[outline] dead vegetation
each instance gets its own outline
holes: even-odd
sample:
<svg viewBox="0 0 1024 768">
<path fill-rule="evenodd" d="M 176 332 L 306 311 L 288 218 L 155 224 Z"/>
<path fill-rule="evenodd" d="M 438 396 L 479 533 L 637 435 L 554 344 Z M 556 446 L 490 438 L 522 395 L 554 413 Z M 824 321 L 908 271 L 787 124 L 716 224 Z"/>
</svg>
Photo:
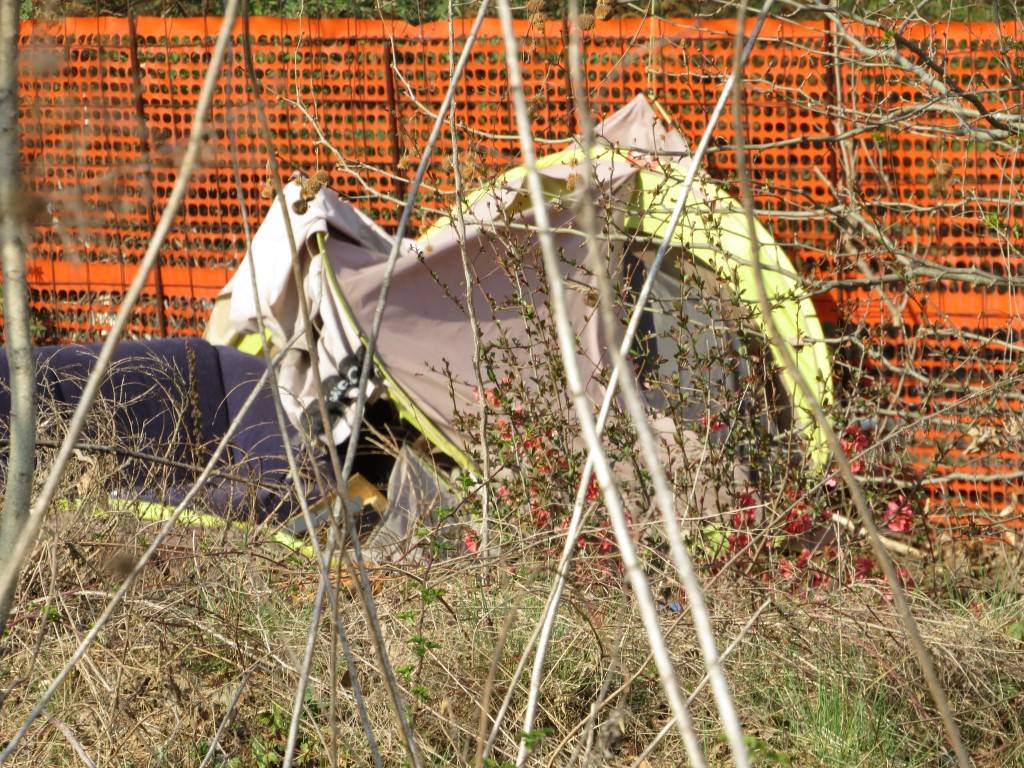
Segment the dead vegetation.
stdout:
<svg viewBox="0 0 1024 768">
<path fill-rule="evenodd" d="M 199 766 L 220 731 L 211 766 L 277 766 L 282 758 L 316 577 L 310 562 L 252 532 L 183 528 L 165 544 L 90 652 L 66 682 L 9 765 L 80 765 L 79 748 L 99 765 Z M 941 766 L 948 751 L 884 586 L 873 580 L 805 598 L 731 574 L 707 588 L 716 632 L 724 646 L 737 640 L 725 664 L 758 765 Z M 463 557 L 423 570 L 380 569 L 373 573 L 379 615 L 423 753 L 429 764 L 449 765 L 471 760 L 482 735 L 478 723 L 492 664 L 498 660 L 489 697 L 492 716 L 507 695 L 510 711 L 495 741 L 494 766 L 514 757 L 527 681 L 511 682 L 541 612 L 550 576 L 548 563 L 533 556 L 535 540 L 491 563 Z M 668 715 L 633 607 L 616 578 L 599 585 L 572 584 L 557 622 L 535 734 L 537 764 L 632 766 L 663 725 Z M 0 732 L 10 733 L 96 617 L 153 528 L 130 514 L 99 517 L 70 512 L 53 518 L 51 532 L 34 557 L 10 627 L 0 673 L 5 683 Z M 1024 765 L 1024 653 L 1021 649 L 1019 607 L 1010 593 L 951 589 L 939 599 L 916 593 L 912 601 L 977 766 Z M 368 765 L 370 758 L 343 662 L 332 676 L 329 625 L 321 623 L 295 765 L 327 766 L 335 742 L 340 765 Z M 358 663 L 367 708 L 385 765 L 403 764 L 401 738 L 395 733 L 358 605 L 342 588 L 339 613 Z M 674 661 L 688 691 L 700 683 L 704 670 L 683 602 L 662 601 L 662 620 Z M 707 689 L 697 694 L 693 707 L 697 728 L 711 746 L 720 738 Z M 681 763 L 679 739 L 668 736 L 645 758 L 650 766 Z M 730 765 L 725 747 L 711 749 L 712 765 Z M 331 678 L 338 680 L 332 717 Z"/>
<path fill-rule="evenodd" d="M 159 549 L 92 647 L 65 682 L 8 765 L 220 766 L 265 768 L 281 765 L 317 581 L 314 561 L 273 541 L 269 527 L 178 527 Z M 872 575 L 825 587 L 782 567 L 792 547 L 776 549 L 767 570 L 733 552 L 724 568 L 698 532 L 689 541 L 697 554 L 716 633 L 756 766 L 930 766 L 946 764 L 949 752 L 886 585 Z M 486 765 L 510 765 L 517 750 L 528 682 L 518 663 L 528 657 L 549 590 L 559 531 L 523 521 L 503 529 L 497 560 L 468 555 L 423 566 L 383 566 L 371 570 L 378 615 L 423 756 L 429 765 L 471 764 L 481 745 L 494 741 Z M 136 494 L 172 481 L 164 459 L 176 449 L 172 439 L 155 455 L 153 445 L 77 453 L 60 494 L 75 505 L 58 505 L 25 573 L 0 660 L 0 733 L 10 734 L 98 617 L 161 523 L 141 521 L 130 505 L 111 511 L 109 477 L 146 475 Z M 646 640 L 614 554 L 584 547 L 555 624 L 536 725 L 528 736 L 537 765 L 652 766 L 681 764 L 685 759 L 679 739 L 659 733 L 670 719 Z M 912 605 L 973 757 L 979 766 L 1024 765 L 1024 657 L 1015 549 L 954 543 L 942 550 L 948 557 L 908 562 Z M 319 624 L 294 765 L 367 765 L 372 761 L 339 642 L 326 617 Z M 721 736 L 687 606 L 656 538 L 642 534 L 644 565 L 657 590 L 660 621 L 712 765 L 732 765 Z M 338 569 L 338 618 L 356 661 L 359 685 L 383 765 L 403 765 L 405 755 L 350 576 Z M 117 445 L 109 426 L 126 403 L 101 400 L 89 421 L 96 444 Z M 62 415 L 44 401 L 45 445 L 59 435 Z M 490 720 L 505 707 L 508 713 L 493 734 Z M 601 535 L 598 519 L 586 535 Z"/>
</svg>

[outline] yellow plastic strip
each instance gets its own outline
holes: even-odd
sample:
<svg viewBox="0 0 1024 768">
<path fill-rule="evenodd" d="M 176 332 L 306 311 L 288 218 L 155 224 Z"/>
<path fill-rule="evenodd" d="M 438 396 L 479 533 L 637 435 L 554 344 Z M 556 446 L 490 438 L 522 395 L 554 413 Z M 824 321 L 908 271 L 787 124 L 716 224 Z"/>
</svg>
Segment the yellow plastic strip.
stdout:
<svg viewBox="0 0 1024 768">
<path fill-rule="evenodd" d="M 105 507 L 94 510 L 95 515 L 101 517 L 112 511 L 133 514 L 141 520 L 152 522 L 165 522 L 173 516 L 175 507 L 157 502 L 141 500 L 130 500 L 108 497 Z M 241 532 L 251 530 L 252 525 L 239 521 L 233 521 L 217 515 L 203 513 L 187 508 L 179 514 L 176 524 L 201 528 L 218 529 L 229 527 Z M 316 555 L 311 545 L 285 530 L 280 529 L 272 530 L 268 529 L 268 535 L 271 541 L 305 557 L 315 559 Z M 79 509 L 79 501 L 66 499 L 58 503 L 65 509 Z"/>
<path fill-rule="evenodd" d="M 235 344 L 236 349 L 242 352 L 253 355 L 258 355 L 262 354 L 264 344 L 264 340 L 270 340 L 272 335 L 270 329 L 265 329 L 263 338 L 258 332 L 251 333 L 241 336 Z"/>
<path fill-rule="evenodd" d="M 738 202 L 719 186 L 696 179 L 675 233 L 666 232 L 669 217 L 680 192 L 681 180 L 658 172 L 643 171 L 640 175 L 632 226 L 659 241 L 669 238 L 671 242 L 688 248 L 736 287 L 742 300 L 754 308 L 753 315 L 767 337 L 766 321 L 758 306 L 756 277 L 753 265 L 753 251 L 745 216 Z M 794 266 L 764 226 L 755 222 L 766 293 L 772 308 L 772 317 L 785 339 L 802 375 L 809 383 L 818 401 L 825 404 L 831 401 L 833 393 L 830 355 L 823 340 L 824 333 L 810 298 L 797 298 L 803 291 Z M 823 433 L 810 411 L 809 404 L 797 385 L 796 380 L 784 366 L 780 349 L 771 341 L 771 348 L 793 407 L 795 424 L 805 434 L 813 463 L 820 466 L 828 461 L 828 451 Z M 698 194 L 709 202 L 699 202 Z"/>
</svg>

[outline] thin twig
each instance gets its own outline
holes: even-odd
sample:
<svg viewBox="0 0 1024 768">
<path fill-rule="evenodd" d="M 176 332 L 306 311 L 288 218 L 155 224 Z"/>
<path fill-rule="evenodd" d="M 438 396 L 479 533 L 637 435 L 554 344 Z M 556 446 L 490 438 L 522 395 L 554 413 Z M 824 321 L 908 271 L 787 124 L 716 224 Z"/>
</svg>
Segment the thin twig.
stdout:
<svg viewBox="0 0 1024 768">
<path fill-rule="evenodd" d="M 487 723 L 492 693 L 508 636 L 518 616 L 521 598 L 518 598 L 508 611 L 502 623 L 495 645 L 479 706 L 480 710 L 478 720 L 476 744 L 476 750 L 473 762 L 474 768 L 482 768 L 486 749 Z"/>
<path fill-rule="evenodd" d="M 449 112 L 449 130 L 451 138 L 451 159 L 456 199 L 454 215 L 465 284 L 466 309 L 473 338 L 473 357 L 478 395 L 479 419 L 478 438 L 481 465 L 482 481 L 480 485 L 481 516 L 480 523 L 480 552 L 482 557 L 489 557 L 491 540 L 490 511 L 491 494 L 490 489 L 491 464 L 487 433 L 488 429 L 488 402 L 486 397 L 482 366 L 483 349 L 481 340 L 482 335 L 476 309 L 474 294 L 475 286 L 466 245 L 466 224 L 463 180 L 460 165 L 459 134 L 457 126 L 457 105 L 453 104 Z M 449 59 L 455 61 L 454 10 L 453 0 L 449 0 L 448 7 L 449 42 Z"/>
<path fill-rule="evenodd" d="M 18 563 L 20 537 L 29 517 L 35 466 L 36 426 L 36 396 L 35 365 L 32 352 L 31 321 L 24 241 L 28 231 L 23 212 L 19 155 L 18 66 L 19 3 L 15 0 L 1 0 L 0 5 L 0 259 L 2 263 L 4 340 L 9 368 L 10 398 L 10 449 L 7 459 L 3 506 L 0 512 L 0 562 Z M 17 571 L 9 584 L 0 583 L 0 637 L 2 637 L 15 596 Z"/>
<path fill-rule="evenodd" d="M 771 600 L 767 598 L 757 609 L 743 626 L 737 635 L 722 652 L 720 660 L 723 663 L 739 645 L 753 627 L 762 614 L 771 604 Z M 671 730 L 674 724 L 671 717 L 659 732 L 636 758 L 630 768 L 642 768 L 646 761 L 657 745 Z M 691 705 L 698 695 L 709 682 L 709 677 L 706 672 L 694 688 L 687 700 Z"/>
<path fill-rule="evenodd" d="M 244 674 L 223 716 L 220 721 L 203 759 L 197 768 L 206 768 L 213 759 L 219 745 L 219 741 L 224 731 L 230 723 L 233 717 L 240 699 L 252 673 L 255 669 L 250 667 Z"/>
<path fill-rule="evenodd" d="M 545 607 L 527 701 L 527 717 L 536 706 L 546 653 L 558 608 L 583 521 L 584 506 L 594 469 L 593 456 L 589 454 L 580 479 L 556 574 L 556 579 Z M 656 279 L 671 242 L 670 235 L 661 241 L 634 306 L 619 349 L 597 419 L 596 432 L 600 436 L 608 419 L 619 379 L 624 369 L 624 357 L 631 348 Z M 676 204 L 669 218 L 666 231 L 671 234 L 677 228 L 704 155 L 711 145 L 711 140 L 727 101 L 731 84 L 735 77 L 734 72 L 727 81 L 712 112 L 679 190 Z M 751 40 L 755 38 L 773 3 L 768 2 L 762 10 Z M 754 45 L 751 41 L 743 50 L 744 59 L 749 56 Z"/>
<path fill-rule="evenodd" d="M 76 755 L 87 768 L 96 768 L 96 764 L 90 757 L 69 726 L 58 718 L 46 713 L 45 716 L 46 721 L 55 727 L 63 736 L 69 744 Z"/>
<path fill-rule="evenodd" d="M 527 175 L 527 183 L 547 278 L 560 351 L 569 389 L 587 448 L 594 459 L 594 469 L 602 491 L 624 567 L 637 600 L 642 622 L 654 655 L 659 677 L 673 712 L 678 716 L 680 732 L 692 763 L 698 768 L 705 768 L 706 762 L 702 746 L 692 725 L 672 662 L 664 643 L 648 581 L 639 562 L 617 484 L 607 457 L 595 431 L 594 420 L 579 369 L 575 341 L 566 306 L 560 261 L 549 228 L 549 218 L 541 180 L 536 165 L 536 157 L 519 61 L 518 45 L 513 30 L 511 11 L 508 0 L 498 0 L 499 15 L 501 19 L 509 77 L 509 86 L 514 108 L 518 135 Z M 529 753 L 525 737 L 520 744 L 517 765 L 523 765 Z"/>
<path fill-rule="evenodd" d="M 619 378 L 622 393 L 638 437 L 643 460 L 655 489 L 655 501 L 661 515 L 664 533 L 668 541 L 671 560 L 684 589 L 723 727 L 736 765 L 740 768 L 749 767 L 749 758 L 738 715 L 721 665 L 710 617 L 693 563 L 683 539 L 671 488 L 666 477 L 631 363 L 621 351 L 611 344 L 612 361 L 624 373 Z M 619 324 L 614 309 L 614 294 L 606 263 L 600 251 L 597 230 L 597 218 L 592 193 L 594 183 L 590 149 L 593 139 L 593 124 L 586 101 L 585 82 L 580 65 L 581 56 L 578 50 L 570 59 L 578 118 L 583 130 L 583 165 L 582 215 L 589 261 L 598 286 L 600 316 L 606 337 L 613 340 Z M 578 18 L 572 26 L 573 41 L 578 49 Z M 570 0 L 570 15 L 578 15 L 577 0 Z"/>
</svg>

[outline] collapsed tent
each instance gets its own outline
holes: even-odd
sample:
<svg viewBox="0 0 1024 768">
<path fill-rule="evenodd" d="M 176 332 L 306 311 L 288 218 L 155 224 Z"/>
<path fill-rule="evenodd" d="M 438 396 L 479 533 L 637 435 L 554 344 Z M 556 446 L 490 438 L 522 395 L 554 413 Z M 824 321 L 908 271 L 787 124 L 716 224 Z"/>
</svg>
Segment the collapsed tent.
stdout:
<svg viewBox="0 0 1024 768">
<path fill-rule="evenodd" d="M 472 469 L 457 415 L 472 409 L 477 393 L 473 329 L 465 303 L 471 299 L 483 346 L 501 345 L 521 350 L 503 361 L 508 375 L 516 375 L 516 365 L 529 365 L 531 329 L 522 309 L 522 296 L 530 295 L 535 312 L 546 313 L 544 286 L 533 214 L 525 187 L 526 169 L 519 166 L 470 196 L 461 210 L 430 227 L 419 238 L 401 244 L 379 335 L 373 393 L 386 392 L 416 429 L 463 468 Z M 657 246 L 667 238 L 675 256 L 659 276 L 647 319 L 648 345 L 635 351 L 663 372 L 681 341 L 665 331 L 689 324 L 687 343 L 705 348 L 732 342 L 741 332 L 730 315 L 747 317 L 763 332 L 765 320 L 756 306 L 756 287 L 747 224 L 739 204 L 706 176 L 697 175 L 678 226 L 670 233 L 666 227 L 691 160 L 684 138 L 661 121 L 641 95 L 595 128 L 598 142 L 590 151 L 607 261 L 621 279 L 636 283 Z M 321 379 L 332 379 L 363 344 L 372 325 L 393 241 L 365 216 L 328 189 L 294 213 L 302 184 L 287 184 L 285 196 L 316 337 Z M 300 328 L 298 292 L 291 277 L 290 247 L 282 207 L 276 200 L 239 269 L 222 293 L 208 337 L 224 344 L 254 333 L 261 316 L 274 349 L 293 345 L 284 388 L 296 424 L 313 402 L 311 359 Z M 552 225 L 570 289 L 567 304 L 579 342 L 579 364 L 596 405 L 603 395 L 602 372 L 608 368 L 608 345 L 620 339 L 604 339 L 596 316 L 594 282 L 585 265 L 585 238 L 576 226 L 582 148 L 578 144 L 538 161 Z M 831 399 L 830 364 L 818 318 L 791 263 L 763 226 L 757 225 L 760 256 L 773 317 L 818 400 Z M 780 369 L 774 392 L 778 428 L 794 427 L 815 463 L 823 460 L 824 444 L 793 377 Z M 512 254 L 537 265 L 512 279 L 505 264 Z M 697 278 L 703 288 L 701 301 L 684 303 L 682 285 Z M 342 417 L 332 426 L 335 442 L 347 437 L 347 423 Z M 675 387 L 688 387 L 688 371 L 676 368 Z M 467 287 L 462 256 L 469 261 L 472 285 Z M 709 296 L 719 297 L 716 307 L 706 305 Z M 772 356 L 779 362 L 781 350 L 771 347 Z M 710 375 L 727 376 L 721 367 Z"/>
</svg>

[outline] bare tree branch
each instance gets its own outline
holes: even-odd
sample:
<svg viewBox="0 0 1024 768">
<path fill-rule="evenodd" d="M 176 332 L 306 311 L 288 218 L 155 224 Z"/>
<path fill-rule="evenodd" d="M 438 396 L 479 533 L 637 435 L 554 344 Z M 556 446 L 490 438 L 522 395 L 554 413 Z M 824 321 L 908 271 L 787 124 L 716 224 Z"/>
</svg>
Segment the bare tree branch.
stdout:
<svg viewBox="0 0 1024 768">
<path fill-rule="evenodd" d="M 594 469 L 605 500 L 624 567 L 637 600 L 642 622 L 652 649 L 661 682 L 674 714 L 690 760 L 698 768 L 704 768 L 707 764 L 702 746 L 693 726 L 671 659 L 665 646 L 649 584 L 637 556 L 616 480 L 607 457 L 596 433 L 593 416 L 580 374 L 575 347 L 575 341 L 566 307 L 560 262 L 550 230 L 545 198 L 536 164 L 536 157 L 519 61 L 518 45 L 513 31 L 511 11 L 508 0 L 497 0 L 502 25 L 509 76 L 509 83 L 532 208 L 549 288 L 559 346 L 571 396 L 587 448 L 594 460 Z M 528 754 L 525 739 L 521 744 L 517 764 L 522 766 Z"/>
<path fill-rule="evenodd" d="M 803 393 L 809 406 L 825 437 L 840 474 L 848 488 L 875 556 L 892 591 L 895 606 L 906 628 L 908 637 L 931 694 L 942 718 L 951 745 L 961 768 L 971 768 L 972 763 L 964 745 L 946 694 L 937 676 L 930 656 L 908 604 L 894 564 L 880 537 L 877 526 L 860 484 L 851 467 L 850 461 L 816 395 L 800 370 L 774 319 L 765 285 L 758 238 L 753 211 L 753 194 L 745 161 L 742 77 L 743 62 L 741 55 L 746 0 L 741 0 L 737 20 L 735 64 L 738 75 L 733 91 L 733 113 L 737 167 L 743 207 L 752 251 L 752 260 L 759 303 L 770 335 L 776 342 L 786 367 Z"/>
<path fill-rule="evenodd" d="M 529 730 L 540 689 L 544 664 L 551 633 L 583 520 L 584 504 L 593 473 L 594 457 L 589 454 L 581 476 L 556 574 L 556 579 L 548 599 L 540 627 L 540 637 L 531 675 L 524 729 Z M 598 437 L 602 434 L 615 399 L 617 386 L 627 365 L 625 357 L 633 344 L 657 277 L 671 244 L 671 235 L 660 242 L 632 311 L 617 355 L 613 355 L 613 367 L 597 419 L 596 430 Z M 665 232 L 672 233 L 678 227 L 693 185 L 729 97 L 731 84 L 736 76 L 733 71 L 723 88 L 692 157 L 679 191 L 677 201 L 669 218 Z M 771 0 L 761 10 L 750 41 L 743 51 L 744 61 L 750 54 L 760 29 L 772 6 Z M 584 87 L 578 76 L 574 81 L 574 99 L 579 100 L 585 98 L 585 93 L 575 93 Z M 578 57 L 582 54 L 577 50 L 574 57 Z"/>
<path fill-rule="evenodd" d="M 10 420 L 10 446 L 7 460 L 3 508 L 0 514 L 0 563 L 18 562 L 19 556 L 19 540 L 29 519 L 35 463 L 36 416 L 36 389 L 30 321 L 29 292 L 26 274 L 24 240 L 27 229 L 21 213 L 24 207 L 20 170 L 18 123 L 18 62 L 19 3 L 15 0 L 0 0 L 0 257 L 3 275 L 3 315 L 6 351 L 10 372 L 11 409 Z M 14 599 L 17 581 L 16 571 L 8 586 L 0 585 L 0 637 L 2 637 Z"/>
</svg>

